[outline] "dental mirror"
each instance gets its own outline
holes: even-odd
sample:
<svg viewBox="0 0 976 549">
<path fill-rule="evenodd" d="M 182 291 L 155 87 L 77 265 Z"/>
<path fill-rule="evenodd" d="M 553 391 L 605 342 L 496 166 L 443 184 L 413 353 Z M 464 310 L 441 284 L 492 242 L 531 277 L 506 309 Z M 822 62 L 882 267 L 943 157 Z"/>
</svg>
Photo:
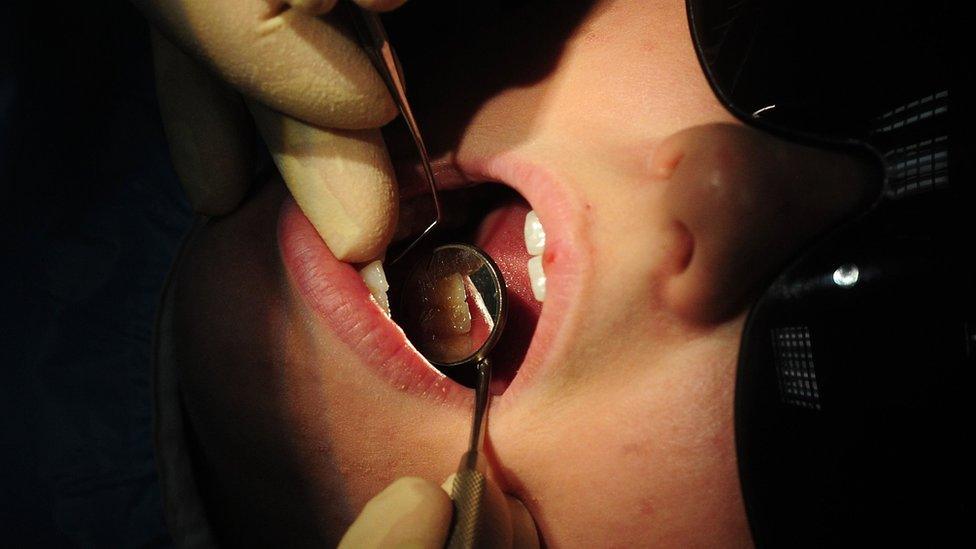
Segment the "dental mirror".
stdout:
<svg viewBox="0 0 976 549">
<path fill-rule="evenodd" d="M 409 339 L 431 363 L 446 373 L 456 370 L 475 370 L 475 403 L 468 449 L 462 456 L 452 489 L 455 517 L 447 546 L 451 549 L 466 549 L 480 546 L 484 521 L 483 513 L 486 482 L 486 461 L 482 452 L 488 411 L 491 368 L 487 356 L 497 341 L 504 326 L 507 312 L 507 294 L 504 280 L 497 266 L 479 247 L 463 244 L 448 244 L 437 248 L 414 268 L 404 284 L 401 302 L 404 315 L 401 324 Z"/>
<path fill-rule="evenodd" d="M 479 248 L 464 244 L 448 244 L 437 248 L 417 265 L 409 275 L 402 290 L 401 309 L 403 317 L 400 322 L 409 339 L 430 362 L 444 372 L 484 361 L 501 333 L 505 323 L 507 308 L 507 296 L 504 279 L 495 263 Z"/>
</svg>

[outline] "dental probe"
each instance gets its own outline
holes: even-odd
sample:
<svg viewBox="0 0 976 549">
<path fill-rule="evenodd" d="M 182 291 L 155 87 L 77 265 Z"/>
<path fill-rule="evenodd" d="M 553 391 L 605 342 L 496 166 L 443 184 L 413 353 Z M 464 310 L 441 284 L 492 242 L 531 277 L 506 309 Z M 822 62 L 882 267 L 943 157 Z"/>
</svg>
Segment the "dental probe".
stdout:
<svg viewBox="0 0 976 549">
<path fill-rule="evenodd" d="M 454 549 L 478 547 L 484 536 L 483 532 L 487 465 L 483 452 L 490 398 L 491 364 L 488 356 L 503 331 L 507 319 L 508 296 L 504 278 L 494 261 L 478 247 L 466 244 L 447 244 L 434 249 L 430 256 L 420 259 L 407 278 L 397 313 L 398 321 L 417 348 L 432 364 L 443 372 L 474 373 L 475 403 L 468 447 L 462 457 L 453 483 L 451 495 L 454 505 L 454 519 L 447 547 Z M 444 288 L 455 282 L 454 290 L 463 292 L 470 322 L 466 332 L 454 334 L 449 345 L 441 341 L 436 328 L 431 327 L 451 323 L 431 321 L 446 313 L 455 319 L 458 311 L 454 306 L 444 306 Z M 459 337 L 466 345 L 459 344 Z"/>
<path fill-rule="evenodd" d="M 467 549 L 477 547 L 478 541 L 482 536 L 483 513 L 486 479 L 486 461 L 482 451 L 490 397 L 488 390 L 491 377 L 491 362 L 486 358 L 477 363 L 477 381 L 474 412 L 468 451 L 463 455 L 452 486 L 452 497 L 455 507 L 455 519 L 447 547 L 451 549 Z"/>
<path fill-rule="evenodd" d="M 365 50 L 385 83 L 406 123 L 422 163 L 427 183 L 432 196 L 435 212 L 435 218 L 390 264 L 396 263 L 408 253 L 443 220 L 442 209 L 430 162 L 428 151 L 407 98 L 402 70 L 397 56 L 390 43 L 384 27 L 379 17 L 376 13 L 357 7 L 352 9 L 354 22 Z"/>
</svg>

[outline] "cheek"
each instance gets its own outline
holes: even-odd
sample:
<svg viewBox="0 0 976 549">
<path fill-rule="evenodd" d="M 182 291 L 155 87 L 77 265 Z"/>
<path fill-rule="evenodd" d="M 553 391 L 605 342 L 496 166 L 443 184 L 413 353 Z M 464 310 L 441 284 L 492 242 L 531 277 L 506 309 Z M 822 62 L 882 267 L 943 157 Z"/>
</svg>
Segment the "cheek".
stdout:
<svg viewBox="0 0 976 549">
<path fill-rule="evenodd" d="M 496 447 L 501 461 L 511 468 L 511 476 L 530 498 L 527 503 L 551 545 L 614 546 L 748 545 L 748 533 L 737 480 L 732 425 L 732 392 L 735 354 L 733 344 L 690 346 L 669 352 L 670 362 L 627 364 L 641 359 L 616 355 L 611 362 L 634 374 L 587 379 L 584 387 L 564 388 L 561 396 L 552 394 L 534 410 L 497 426 Z M 729 342 L 734 328 L 716 339 Z"/>
<path fill-rule="evenodd" d="M 267 351 L 284 346 L 278 339 L 285 321 L 282 315 L 284 305 L 278 292 L 277 252 L 274 237 L 277 204 L 281 193 L 274 185 L 269 185 L 232 217 L 214 219 L 196 230 L 180 260 L 175 293 L 176 328 L 180 343 L 179 347 L 191 362 L 205 364 L 198 368 L 183 367 L 182 375 L 204 386 L 209 383 L 218 390 L 252 382 L 259 387 L 261 380 L 253 380 L 239 364 L 268 363 L 273 356 Z"/>
<path fill-rule="evenodd" d="M 289 354 L 291 367 L 279 374 L 292 387 L 284 397 L 291 412 L 283 422 L 295 435 L 286 444 L 299 455 L 292 467 L 315 496 L 312 507 L 327 515 L 340 507 L 343 512 L 335 515 L 329 525 L 330 532 L 341 535 L 367 502 L 398 477 L 416 476 L 440 482 L 451 473 L 464 449 L 469 423 L 468 411 L 447 406 L 433 406 L 423 398 L 407 394 L 376 375 L 336 338 L 318 327 L 294 297 L 290 309 L 294 346 L 278 352 Z"/>
<path fill-rule="evenodd" d="M 280 197 L 262 194 L 237 214 L 207 226 L 184 257 L 176 293 L 178 361 L 187 409 L 212 475 L 206 479 L 225 515 L 220 525 L 259 539 L 267 536 L 300 537 L 310 530 L 327 540 L 337 541 L 367 500 L 397 477 L 411 475 L 443 480 L 457 465 L 469 426 L 466 411 L 434 406 L 404 393 L 377 377 L 336 339 L 317 327 L 315 318 L 286 284 L 273 238 Z"/>
<path fill-rule="evenodd" d="M 690 125 L 733 119 L 716 100 L 701 69 L 692 44 L 685 14 L 685 3 L 679 0 L 649 1 L 635 2 L 607 2 L 594 9 L 593 15 L 579 31 L 566 50 L 547 97 L 561 117 L 560 130 L 590 141 L 595 134 L 611 148 L 628 148 L 633 144 L 663 137 Z"/>
</svg>

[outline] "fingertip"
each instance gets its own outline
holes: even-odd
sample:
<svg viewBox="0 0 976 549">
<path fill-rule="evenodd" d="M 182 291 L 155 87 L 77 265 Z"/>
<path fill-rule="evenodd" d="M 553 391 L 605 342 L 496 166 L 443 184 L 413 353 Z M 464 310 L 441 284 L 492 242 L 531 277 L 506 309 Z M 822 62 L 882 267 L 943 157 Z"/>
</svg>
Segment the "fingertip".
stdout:
<svg viewBox="0 0 976 549">
<path fill-rule="evenodd" d="M 391 163 L 379 130 L 334 130 L 315 127 L 273 111 L 253 102 L 251 108 L 263 136 L 268 144 L 279 170 L 296 202 L 337 259 L 349 263 L 367 263 L 383 256 L 396 228 L 399 201 L 397 184 Z"/>
<path fill-rule="evenodd" d="M 451 494 L 453 490 L 453 485 L 457 474 L 453 473 L 447 477 L 447 478 L 441 485 L 442 490 L 448 494 Z"/>
<path fill-rule="evenodd" d="M 453 510 L 451 500 L 437 484 L 418 477 L 403 477 L 393 482 L 367 503 L 363 510 L 346 533 L 339 544 L 339 548 L 359 548 L 401 546 L 432 548 L 440 548 L 447 534 Z"/>
<path fill-rule="evenodd" d="M 383 546 L 392 545 L 439 549 L 447 536 L 453 513 L 453 506 L 450 498 L 436 483 L 417 477 L 404 477 L 393 483 L 390 496 L 394 505 L 400 506 L 401 512 L 394 523 L 389 535 Z"/>
<path fill-rule="evenodd" d="M 450 499 L 444 497 L 445 495 L 440 486 L 433 482 L 419 477 L 411 476 L 406 476 L 396 480 L 381 493 L 398 494 L 411 494 L 424 500 L 439 500 L 445 502 L 450 506 Z"/>
</svg>

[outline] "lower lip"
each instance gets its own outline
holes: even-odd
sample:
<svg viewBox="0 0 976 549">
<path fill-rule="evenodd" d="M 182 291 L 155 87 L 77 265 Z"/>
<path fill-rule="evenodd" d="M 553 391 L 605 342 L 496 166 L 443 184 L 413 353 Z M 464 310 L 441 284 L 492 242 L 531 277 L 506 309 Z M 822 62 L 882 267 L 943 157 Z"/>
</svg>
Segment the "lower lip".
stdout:
<svg viewBox="0 0 976 549">
<path fill-rule="evenodd" d="M 450 380 L 430 365 L 413 347 L 402 332 L 373 302 L 369 292 L 358 273 L 351 265 L 338 261 L 325 244 L 307 218 L 289 194 L 282 205 L 278 223 L 278 239 L 281 257 L 291 285 L 324 323 L 325 328 L 334 334 L 370 367 L 395 387 L 430 396 L 442 401 L 466 404 L 471 398 L 470 391 Z"/>
<path fill-rule="evenodd" d="M 427 362 L 416 350 L 403 333 L 372 301 L 369 291 L 353 267 L 336 259 L 292 198 L 288 195 L 282 205 L 278 223 L 278 239 L 281 257 L 291 284 L 324 324 L 325 328 L 335 335 L 359 357 L 364 364 L 399 389 L 456 405 L 471 406 L 472 391 L 449 379 Z M 548 285 L 547 300 L 528 351 L 519 372 L 505 394 L 512 395 L 537 373 L 557 338 L 559 327 L 568 317 L 565 313 L 573 299 L 572 292 L 579 265 L 573 247 L 566 245 L 574 236 L 550 232 L 545 257 Z M 518 182 L 511 185 L 532 203 L 541 205 L 535 209 L 546 224 L 570 227 L 562 218 L 566 211 L 547 182 L 533 172 L 531 176 L 516 162 L 495 161 L 484 165 L 467 167 L 469 175 L 486 180 Z"/>
</svg>

